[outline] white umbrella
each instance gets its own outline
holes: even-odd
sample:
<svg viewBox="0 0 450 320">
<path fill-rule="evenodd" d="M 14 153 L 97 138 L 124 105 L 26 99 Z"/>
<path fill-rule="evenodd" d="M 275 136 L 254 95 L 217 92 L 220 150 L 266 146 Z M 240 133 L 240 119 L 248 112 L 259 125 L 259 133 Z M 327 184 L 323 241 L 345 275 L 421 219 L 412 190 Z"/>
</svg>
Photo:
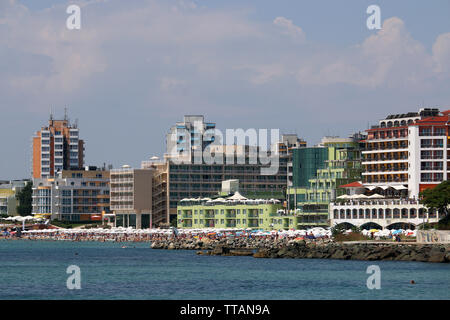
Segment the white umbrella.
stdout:
<svg viewBox="0 0 450 320">
<path fill-rule="evenodd" d="M 233 196 L 226 198 L 229 200 L 247 200 L 249 199 L 243 196 L 237 191 L 236 191 Z"/>
</svg>

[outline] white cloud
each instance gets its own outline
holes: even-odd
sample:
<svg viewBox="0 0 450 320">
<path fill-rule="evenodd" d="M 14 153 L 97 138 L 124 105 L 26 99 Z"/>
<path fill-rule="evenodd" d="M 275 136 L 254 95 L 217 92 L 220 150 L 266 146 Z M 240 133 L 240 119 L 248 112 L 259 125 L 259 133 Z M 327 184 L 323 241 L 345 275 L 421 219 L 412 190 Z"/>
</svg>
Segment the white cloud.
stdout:
<svg viewBox="0 0 450 320">
<path fill-rule="evenodd" d="M 283 34 L 287 35 L 298 41 L 304 42 L 305 38 L 305 34 L 303 30 L 298 26 L 295 25 L 292 20 L 290 20 L 284 17 L 276 17 L 273 22 L 274 25 L 280 28 L 281 28 Z"/>
<path fill-rule="evenodd" d="M 447 73 L 448 78 L 450 71 L 450 33 L 446 33 L 438 36 L 432 48 L 433 56 L 435 60 L 436 66 L 435 71 L 438 73 Z"/>
<path fill-rule="evenodd" d="M 322 55 L 318 58 L 313 56 L 298 67 L 297 79 L 301 84 L 328 85 L 340 83 L 369 88 L 388 87 L 406 87 L 412 89 L 427 85 L 428 80 L 436 77 L 437 63 L 440 65 L 439 70 L 445 70 L 445 63 L 448 56 L 448 37 L 439 37 L 433 48 L 433 55 L 429 54 L 423 44 L 412 38 L 401 19 L 394 17 L 385 20 L 380 31 L 364 40 L 361 44 L 327 55 Z"/>
</svg>

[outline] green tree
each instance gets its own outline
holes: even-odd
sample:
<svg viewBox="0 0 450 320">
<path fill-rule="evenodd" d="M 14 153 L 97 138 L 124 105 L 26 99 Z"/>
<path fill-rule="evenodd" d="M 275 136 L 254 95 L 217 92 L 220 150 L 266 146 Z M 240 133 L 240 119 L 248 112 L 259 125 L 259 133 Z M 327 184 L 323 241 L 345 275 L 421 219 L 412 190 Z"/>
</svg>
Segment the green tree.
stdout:
<svg viewBox="0 0 450 320">
<path fill-rule="evenodd" d="M 444 181 L 435 187 L 434 188 L 426 189 L 419 194 L 423 198 L 419 201 L 423 204 L 430 210 L 434 209 L 440 211 L 438 212 L 444 213 L 444 217 L 440 221 L 449 221 L 449 209 L 448 207 L 450 203 L 450 180 L 446 180 L 448 181 Z"/>
<path fill-rule="evenodd" d="M 26 185 L 23 189 L 16 194 L 16 199 L 18 200 L 17 211 L 19 215 L 23 216 L 30 215 L 32 211 L 32 182 L 30 182 L 26 184 Z"/>
</svg>

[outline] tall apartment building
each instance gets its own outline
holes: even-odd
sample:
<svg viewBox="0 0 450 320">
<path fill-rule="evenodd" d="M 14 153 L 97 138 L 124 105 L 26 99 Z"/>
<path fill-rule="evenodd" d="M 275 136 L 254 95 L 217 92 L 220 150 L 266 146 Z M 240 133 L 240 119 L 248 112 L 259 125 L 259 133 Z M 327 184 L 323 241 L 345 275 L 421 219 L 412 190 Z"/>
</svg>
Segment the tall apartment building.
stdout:
<svg viewBox="0 0 450 320">
<path fill-rule="evenodd" d="M 148 161 L 142 161 L 141 166 L 142 169 L 153 169 L 152 186 L 152 215 L 153 225 L 158 226 L 162 223 L 164 224 L 170 221 L 169 211 L 170 213 L 169 203 L 168 190 L 168 175 L 169 165 L 167 161 L 162 161 L 157 157 L 153 157 Z"/>
<path fill-rule="evenodd" d="M 86 167 L 86 170 L 64 170 L 58 173 L 57 177 L 39 178 L 33 179 L 32 212 L 34 215 L 64 221 L 101 221 L 103 213 L 110 213 L 109 171 L 99 170 L 95 167 Z"/>
<path fill-rule="evenodd" d="M 408 184 L 410 192 L 410 197 L 417 198 L 420 192 L 425 189 L 433 187 L 445 180 L 450 180 L 450 109 L 436 116 L 428 117 L 417 121 L 408 127 L 408 151 L 409 157 L 408 180 Z"/>
<path fill-rule="evenodd" d="M 281 134 L 281 140 L 278 144 L 278 149 L 280 154 L 288 156 L 287 173 L 287 186 L 292 188 L 293 184 L 293 156 L 294 150 L 307 147 L 307 142 L 296 135 L 298 134 Z"/>
<path fill-rule="evenodd" d="M 195 150 L 199 150 L 203 151 L 209 144 L 215 141 L 215 137 L 214 134 L 208 135 L 207 137 L 204 135 L 206 131 L 215 129 L 215 123 L 204 122 L 204 116 L 200 115 L 184 115 L 184 121 L 177 123 L 169 129 L 169 132 L 166 136 L 166 157 L 185 157 L 190 158 Z"/>
<path fill-rule="evenodd" d="M 152 227 L 160 218 L 157 217 L 153 222 L 152 201 L 152 190 L 154 169 L 134 169 L 127 165 L 123 165 L 121 169 L 114 169 L 110 171 L 111 183 L 110 195 L 111 197 L 111 209 L 115 215 L 115 226 L 132 227 L 138 229 L 144 229 Z"/>
<path fill-rule="evenodd" d="M 398 190 L 403 190 L 403 197 L 417 198 L 420 191 L 424 188 L 435 185 L 447 179 L 447 163 L 448 111 L 440 113 L 438 109 L 424 108 L 416 112 L 411 112 L 404 114 L 389 115 L 386 119 L 380 120 L 378 125 L 367 130 L 368 136 L 365 142 L 365 149 L 362 153 L 364 170 L 363 175 L 363 184 L 372 188 L 380 186 L 391 186 Z"/>
<path fill-rule="evenodd" d="M 52 115 L 51 115 L 47 126 L 42 127 L 33 138 L 32 153 L 33 151 L 32 162 L 32 178 L 46 178 L 56 176 L 59 171 L 72 169 L 81 169 L 84 165 L 84 141 L 79 139 L 79 130 L 76 124 L 71 125 L 66 115 L 63 120 L 54 120 Z"/>
</svg>

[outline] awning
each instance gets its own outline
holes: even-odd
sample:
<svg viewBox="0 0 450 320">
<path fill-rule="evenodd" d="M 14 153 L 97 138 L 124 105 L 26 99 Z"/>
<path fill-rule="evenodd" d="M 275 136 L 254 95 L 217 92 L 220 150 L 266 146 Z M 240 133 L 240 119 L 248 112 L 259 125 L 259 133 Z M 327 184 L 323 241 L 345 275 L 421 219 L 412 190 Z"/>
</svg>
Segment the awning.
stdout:
<svg viewBox="0 0 450 320">
<path fill-rule="evenodd" d="M 247 198 L 243 196 L 237 191 L 236 191 L 233 196 L 226 198 L 229 200 L 248 200 Z"/>
<path fill-rule="evenodd" d="M 404 190 L 408 189 L 408 188 L 402 185 L 398 186 L 393 186 L 394 189 L 399 190 Z"/>
</svg>

